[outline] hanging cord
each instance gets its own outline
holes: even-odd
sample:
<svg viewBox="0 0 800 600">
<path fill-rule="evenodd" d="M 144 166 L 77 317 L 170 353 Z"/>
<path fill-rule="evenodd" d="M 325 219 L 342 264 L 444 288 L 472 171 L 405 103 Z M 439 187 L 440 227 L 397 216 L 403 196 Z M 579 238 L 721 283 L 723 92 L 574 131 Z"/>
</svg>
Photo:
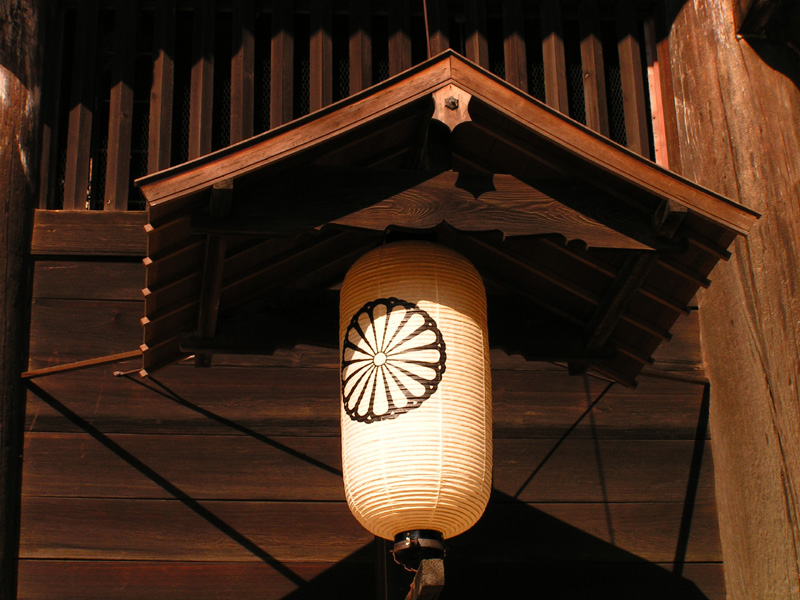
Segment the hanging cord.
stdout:
<svg viewBox="0 0 800 600">
<path fill-rule="evenodd" d="M 430 33 L 428 15 L 427 4 L 427 0 L 422 0 L 424 21 L 426 38 L 427 58 L 431 58 Z"/>
</svg>

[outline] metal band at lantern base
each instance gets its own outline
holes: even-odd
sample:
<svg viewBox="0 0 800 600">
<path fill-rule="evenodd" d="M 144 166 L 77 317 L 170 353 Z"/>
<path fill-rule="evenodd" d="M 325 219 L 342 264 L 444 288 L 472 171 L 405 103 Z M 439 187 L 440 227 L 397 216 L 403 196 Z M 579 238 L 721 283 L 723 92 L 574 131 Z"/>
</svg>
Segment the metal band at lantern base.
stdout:
<svg viewBox="0 0 800 600">
<path fill-rule="evenodd" d="M 409 570 L 416 571 L 423 559 L 444 558 L 445 552 L 442 533 L 434 530 L 414 530 L 400 533 L 395 536 L 393 550 L 394 560 Z"/>
</svg>

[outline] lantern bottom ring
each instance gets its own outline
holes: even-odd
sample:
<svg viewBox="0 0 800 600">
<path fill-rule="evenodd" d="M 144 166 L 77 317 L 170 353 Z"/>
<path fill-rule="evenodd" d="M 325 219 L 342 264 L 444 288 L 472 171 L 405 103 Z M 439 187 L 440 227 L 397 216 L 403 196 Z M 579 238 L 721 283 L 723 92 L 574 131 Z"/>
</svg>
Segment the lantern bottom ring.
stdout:
<svg viewBox="0 0 800 600">
<path fill-rule="evenodd" d="M 445 552 L 442 533 L 434 530 L 411 530 L 399 533 L 395 537 L 392 551 L 395 561 L 409 570 L 416 571 L 423 559 L 444 558 Z"/>
</svg>

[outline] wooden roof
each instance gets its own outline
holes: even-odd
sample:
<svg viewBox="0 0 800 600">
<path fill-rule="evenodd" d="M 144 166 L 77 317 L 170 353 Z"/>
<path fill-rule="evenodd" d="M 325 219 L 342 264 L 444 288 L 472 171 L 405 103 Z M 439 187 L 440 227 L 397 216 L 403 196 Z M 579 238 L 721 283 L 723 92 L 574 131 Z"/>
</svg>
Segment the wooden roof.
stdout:
<svg viewBox="0 0 800 600">
<path fill-rule="evenodd" d="M 354 259 L 389 238 L 422 236 L 449 245 L 468 257 L 483 275 L 489 294 L 491 343 L 532 360 L 564 360 L 577 372 L 589 368 L 630 386 L 699 288 L 709 285 L 708 275 L 737 234 L 745 234 L 757 214 L 658 166 L 578 124 L 449 50 L 399 75 L 315 113 L 209 155 L 137 180 L 148 202 L 143 373 L 149 372 L 189 354 L 197 354 L 196 364 L 208 364 L 213 353 L 262 353 L 303 341 L 337 346 L 337 285 Z"/>
</svg>

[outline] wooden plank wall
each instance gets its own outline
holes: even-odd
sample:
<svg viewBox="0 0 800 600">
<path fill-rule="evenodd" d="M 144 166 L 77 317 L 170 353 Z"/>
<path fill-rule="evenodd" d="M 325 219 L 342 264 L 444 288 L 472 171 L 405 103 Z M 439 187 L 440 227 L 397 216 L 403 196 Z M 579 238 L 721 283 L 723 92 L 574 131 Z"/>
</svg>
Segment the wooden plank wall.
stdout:
<svg viewBox="0 0 800 600">
<path fill-rule="evenodd" d="M 135 178 L 199 156 L 284 123 L 372 85 L 450 47 L 560 111 L 644 155 L 651 156 L 654 122 L 673 114 L 670 96 L 648 98 L 647 91 L 665 71 L 651 68 L 667 58 L 648 46 L 646 32 L 653 15 L 646 3 L 621 3 L 616 11 L 595 0 L 523 2 L 515 0 L 500 3 L 471 0 L 428 3 L 427 19 L 421 3 L 354 0 L 315 0 L 309 3 L 250 1 L 233 3 L 210 0 L 153 3 L 95 0 L 68 5 L 59 12 L 60 26 L 50 42 L 45 133 L 40 208 L 142 210 L 145 203 L 132 183 Z M 646 66 L 642 57 L 656 57 Z"/>
<path fill-rule="evenodd" d="M 265 358 L 221 357 L 210 370 L 175 364 L 148 380 L 139 380 L 137 361 L 33 379 L 28 397 L 19 598 L 320 598 L 339 588 L 358 598 L 402 598 L 409 578 L 387 566 L 381 574 L 394 594 L 376 596 L 376 545 L 347 512 L 340 478 L 336 354 L 321 348 L 299 347 Z M 128 180 L 238 140 L 318 108 L 402 70 L 449 46 L 600 132 L 644 153 L 640 111 L 623 106 L 623 85 L 640 108 L 646 91 L 641 61 L 640 13 L 620 38 L 613 14 L 582 9 L 594 3 L 463 2 L 435 3 L 426 40 L 423 15 L 415 3 L 312 0 L 310 15 L 285 3 L 241 2 L 230 16 L 221 2 L 160 2 L 156 11 L 141 3 L 136 26 L 117 40 L 115 2 L 86 2 L 64 11 L 63 61 L 47 64 L 62 87 L 50 97 L 70 104 L 70 109 L 49 106 L 48 140 L 43 150 L 52 178 L 42 187 L 41 208 L 128 210 L 141 208 Z M 637 390 L 623 389 L 593 377 L 570 377 L 562 366 L 533 363 L 494 352 L 495 494 L 485 517 L 475 529 L 450 544 L 446 597 L 530 597 L 533 584 L 541 597 L 608 595 L 619 598 L 724 598 L 713 484 L 713 469 L 704 425 L 706 390 L 697 347 L 697 324 L 693 313 L 679 321 L 675 337 L 645 372 Z M 144 235 L 140 215 L 39 213 L 37 236 L 30 369 L 35 369 L 137 349 L 141 341 Z M 584 86 L 567 86 L 568 58 L 579 56 Z M 108 120 L 100 125 L 97 98 L 108 92 Z M 107 131 L 119 144 L 109 156 L 98 131 Z M 211 83 L 230 72 L 230 91 Z M 147 118 L 124 122 L 131 107 Z M 133 98 L 125 84 L 133 63 Z M 230 53 L 213 40 L 233 40 Z M 570 47 L 566 31 L 581 31 Z M 107 65 L 119 77 L 102 78 Z M 584 103 L 569 100 L 579 88 Z"/>
<path fill-rule="evenodd" d="M 171 366 L 147 380 L 114 372 L 137 371 L 136 361 L 34 379 L 28 396 L 19 598 L 316 598 L 329 586 L 350 586 L 353 578 L 364 581 L 347 596 L 374 598 L 375 547 L 371 536 L 348 514 L 341 479 L 336 352 L 300 346 L 269 357 L 216 357 L 212 369 L 195 369 L 190 363 Z M 572 589 L 576 598 L 601 589 L 620 598 L 724 598 L 710 450 L 705 428 L 706 396 L 697 357 L 697 323 L 693 313 L 683 318 L 671 344 L 663 348 L 637 390 L 626 389 L 589 376 L 570 377 L 563 366 L 535 363 L 493 351 L 495 463 L 493 500 L 483 520 L 471 531 L 450 543 L 446 597 L 529 597 L 533 585 L 554 595 Z M 30 368 L 35 369 L 136 349 L 141 339 L 143 268 L 132 249 L 129 256 L 43 257 L 36 262 Z M 403 573 L 390 572 L 390 588 L 401 593 L 407 579 Z"/>
<path fill-rule="evenodd" d="M 739 8 L 758 12 L 780 6 L 780 2 L 711 2 L 704 0 L 684 5 L 676 17 L 668 41 L 673 51 L 674 89 L 679 102 L 679 149 L 685 174 L 758 211 L 762 217 L 746 239 L 736 240 L 732 260 L 714 270 L 714 285 L 699 296 L 703 350 L 713 390 L 710 423 L 717 452 L 721 539 L 725 551 L 727 586 L 731 600 L 759 597 L 790 598 L 800 594 L 800 570 L 797 562 L 800 527 L 800 507 L 793 500 L 800 492 L 800 384 L 800 288 L 796 285 L 800 266 L 800 204 L 797 192 L 800 175 L 800 129 L 785 125 L 800 121 L 800 80 L 796 52 L 777 40 L 742 39 L 732 27 Z M 775 25 L 791 23 L 784 12 Z"/>
</svg>

